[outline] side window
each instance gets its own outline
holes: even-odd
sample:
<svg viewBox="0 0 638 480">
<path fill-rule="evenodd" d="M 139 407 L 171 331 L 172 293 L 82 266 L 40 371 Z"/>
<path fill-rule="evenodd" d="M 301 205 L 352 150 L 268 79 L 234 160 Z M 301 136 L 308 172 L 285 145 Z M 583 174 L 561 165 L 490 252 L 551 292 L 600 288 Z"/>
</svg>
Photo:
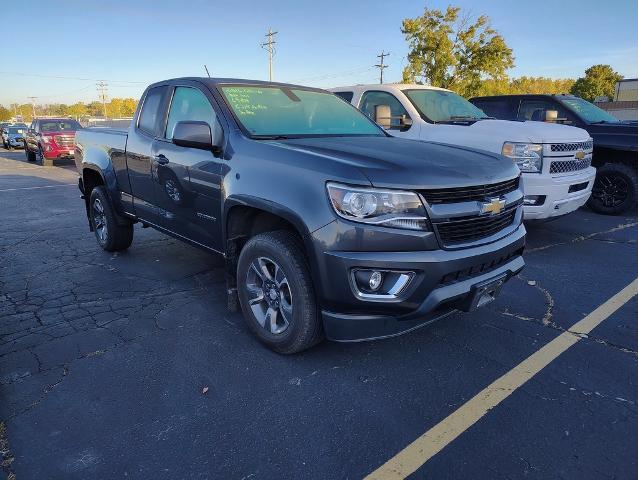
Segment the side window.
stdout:
<svg viewBox="0 0 638 480">
<path fill-rule="evenodd" d="M 390 107 L 391 117 L 391 129 L 405 129 L 402 118 L 409 118 L 407 111 L 395 96 L 387 92 L 379 91 L 367 91 L 362 97 L 360 104 L 360 110 L 369 117 L 374 120 L 375 111 L 375 107 L 379 105 L 386 105 Z"/>
<path fill-rule="evenodd" d="M 139 129 L 149 134 L 154 135 L 156 131 L 156 126 L 165 87 L 153 87 L 147 93 L 140 114 L 138 124 Z"/>
<path fill-rule="evenodd" d="M 572 116 L 568 114 L 566 110 L 555 103 L 548 100 L 521 100 L 517 118 L 519 120 L 546 121 L 554 123 L 571 124 L 572 122 Z M 557 111 L 557 117 L 553 120 L 547 120 L 546 113 L 548 111 Z"/>
<path fill-rule="evenodd" d="M 346 101 L 346 102 L 351 103 L 353 96 L 353 92 L 335 92 L 333 93 Z"/>
<path fill-rule="evenodd" d="M 172 139 L 174 128 L 178 121 L 203 121 L 209 124 L 212 128 L 216 128 L 217 124 L 215 111 L 207 98 L 199 89 L 188 87 L 176 87 L 174 93 L 169 112 L 165 134 L 165 138 Z"/>
</svg>

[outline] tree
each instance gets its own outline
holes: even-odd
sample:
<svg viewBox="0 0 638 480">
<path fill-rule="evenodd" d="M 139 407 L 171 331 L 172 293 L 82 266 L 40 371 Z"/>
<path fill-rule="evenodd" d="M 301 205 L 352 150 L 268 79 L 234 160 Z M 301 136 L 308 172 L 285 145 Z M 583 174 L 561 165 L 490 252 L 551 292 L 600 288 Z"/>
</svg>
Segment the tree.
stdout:
<svg viewBox="0 0 638 480">
<path fill-rule="evenodd" d="M 10 120 L 13 115 L 11 111 L 8 109 L 2 106 L 0 106 L 0 121 L 9 120 Z"/>
<path fill-rule="evenodd" d="M 408 64 L 403 73 L 404 82 L 421 81 L 435 86 L 453 89 L 466 96 L 471 96 L 478 92 L 482 80 L 486 78 L 497 80 L 505 78 L 507 69 L 514 66 L 514 58 L 512 52 L 501 35 L 490 26 L 488 17 L 483 15 L 478 17 L 473 24 L 469 15 L 462 15 L 459 7 L 448 6 L 446 11 L 425 8 L 423 15 L 413 19 L 403 20 L 402 32 L 409 44 Z"/>
<path fill-rule="evenodd" d="M 610 65 L 597 64 L 592 66 L 585 71 L 585 76 L 577 79 L 571 89 L 571 93 L 589 101 L 593 101 L 597 96 L 606 96 L 610 98 L 614 97 L 616 83 L 624 77 L 613 70 Z"/>
<path fill-rule="evenodd" d="M 86 105 L 82 102 L 78 102 L 74 104 L 69 106 L 66 113 L 71 116 L 77 119 L 87 114 L 87 109 Z"/>
<path fill-rule="evenodd" d="M 532 77 L 522 76 L 522 77 L 510 79 L 506 78 L 494 80 L 488 79 L 481 82 L 479 89 L 476 95 L 482 95 L 525 94 L 553 94 L 568 93 L 574 83 L 574 79 L 553 79 L 545 77 Z"/>
</svg>

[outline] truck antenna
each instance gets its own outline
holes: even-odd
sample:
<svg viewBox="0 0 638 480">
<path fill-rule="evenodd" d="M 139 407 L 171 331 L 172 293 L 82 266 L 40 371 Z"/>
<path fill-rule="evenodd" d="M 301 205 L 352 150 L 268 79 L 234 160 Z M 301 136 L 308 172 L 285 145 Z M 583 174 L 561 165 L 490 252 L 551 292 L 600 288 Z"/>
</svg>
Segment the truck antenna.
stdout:
<svg viewBox="0 0 638 480">
<path fill-rule="evenodd" d="M 210 78 L 211 77 L 207 67 L 205 63 L 204 66 L 204 67 L 208 77 Z"/>
</svg>

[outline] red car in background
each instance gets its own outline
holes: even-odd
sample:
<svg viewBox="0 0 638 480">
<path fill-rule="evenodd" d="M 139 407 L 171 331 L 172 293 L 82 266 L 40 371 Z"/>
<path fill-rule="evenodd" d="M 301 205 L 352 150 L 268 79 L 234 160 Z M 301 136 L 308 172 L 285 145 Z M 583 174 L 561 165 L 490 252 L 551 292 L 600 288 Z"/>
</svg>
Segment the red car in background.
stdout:
<svg viewBox="0 0 638 480">
<path fill-rule="evenodd" d="M 39 160 L 44 165 L 52 165 L 54 159 L 69 158 L 73 158 L 75 153 L 75 132 L 83 127 L 75 120 L 64 118 L 36 118 L 32 122 L 25 136 L 25 151 L 28 161 L 34 161 Z"/>
</svg>

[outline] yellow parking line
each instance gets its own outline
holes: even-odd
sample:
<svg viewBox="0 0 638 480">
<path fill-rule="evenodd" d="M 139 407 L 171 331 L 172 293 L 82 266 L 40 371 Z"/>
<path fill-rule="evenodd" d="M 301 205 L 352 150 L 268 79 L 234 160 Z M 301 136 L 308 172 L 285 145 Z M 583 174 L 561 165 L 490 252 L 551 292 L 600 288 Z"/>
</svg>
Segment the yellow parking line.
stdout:
<svg viewBox="0 0 638 480">
<path fill-rule="evenodd" d="M 638 277 L 633 282 L 605 302 L 584 318 L 481 391 L 458 409 L 418 438 L 376 470 L 367 476 L 366 480 L 377 479 L 402 479 L 413 473 L 491 410 L 546 366 L 587 334 L 631 299 L 638 294 Z"/>
</svg>

